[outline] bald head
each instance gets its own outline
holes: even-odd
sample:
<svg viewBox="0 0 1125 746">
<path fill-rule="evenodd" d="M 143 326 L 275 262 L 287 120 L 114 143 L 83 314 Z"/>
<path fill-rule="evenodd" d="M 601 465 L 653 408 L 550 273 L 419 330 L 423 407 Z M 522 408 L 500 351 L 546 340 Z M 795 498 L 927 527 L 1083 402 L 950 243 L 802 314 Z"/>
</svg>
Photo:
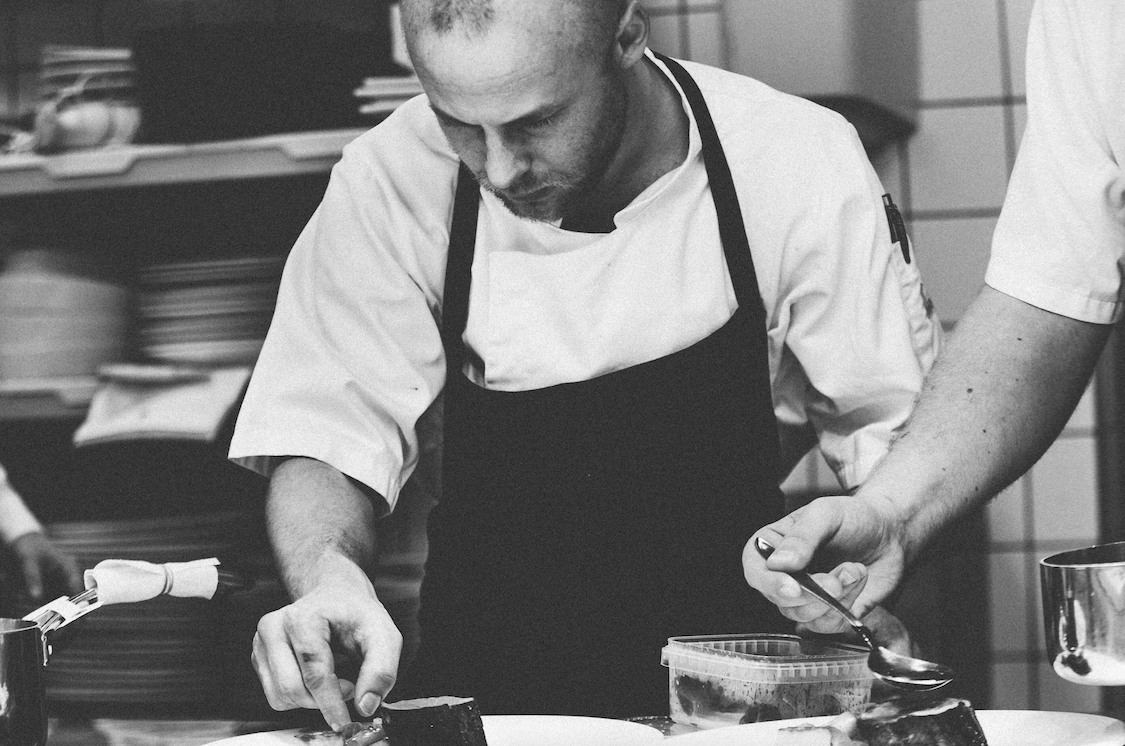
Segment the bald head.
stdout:
<svg viewBox="0 0 1125 746">
<path fill-rule="evenodd" d="M 498 19 L 511 18 L 527 12 L 527 0 L 402 0 L 402 15 L 404 30 L 409 40 L 429 32 L 442 37 L 457 30 L 471 37 L 484 36 Z M 605 49 L 614 37 L 618 23 L 630 0 L 540 0 L 540 4 L 546 6 L 547 16 L 557 20 L 559 31 L 571 37 L 567 41 L 584 50 Z"/>
</svg>

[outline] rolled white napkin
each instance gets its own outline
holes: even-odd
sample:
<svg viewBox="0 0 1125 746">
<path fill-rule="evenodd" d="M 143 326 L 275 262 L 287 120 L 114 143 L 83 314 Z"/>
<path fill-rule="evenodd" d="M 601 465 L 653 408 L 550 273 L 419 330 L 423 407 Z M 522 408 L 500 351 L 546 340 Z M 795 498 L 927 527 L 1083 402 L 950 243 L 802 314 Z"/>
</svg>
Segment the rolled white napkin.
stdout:
<svg viewBox="0 0 1125 746">
<path fill-rule="evenodd" d="M 110 559 L 101 561 L 94 568 L 84 571 L 84 582 L 87 589 L 96 587 L 98 601 L 103 605 L 141 601 L 164 595 L 210 599 L 214 596 L 218 585 L 218 558 L 209 558 L 186 562 L 174 562 L 158 564 L 143 561 Z"/>
</svg>

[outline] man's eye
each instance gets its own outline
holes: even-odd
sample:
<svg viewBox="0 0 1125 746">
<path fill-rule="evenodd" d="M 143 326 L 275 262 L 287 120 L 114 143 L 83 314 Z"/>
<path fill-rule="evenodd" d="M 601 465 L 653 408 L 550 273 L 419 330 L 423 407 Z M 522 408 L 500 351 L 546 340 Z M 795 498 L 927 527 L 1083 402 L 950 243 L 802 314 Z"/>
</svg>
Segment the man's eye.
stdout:
<svg viewBox="0 0 1125 746">
<path fill-rule="evenodd" d="M 555 121 L 554 115 L 542 118 L 531 122 L 527 125 L 529 129 L 544 129 L 553 125 Z"/>
</svg>

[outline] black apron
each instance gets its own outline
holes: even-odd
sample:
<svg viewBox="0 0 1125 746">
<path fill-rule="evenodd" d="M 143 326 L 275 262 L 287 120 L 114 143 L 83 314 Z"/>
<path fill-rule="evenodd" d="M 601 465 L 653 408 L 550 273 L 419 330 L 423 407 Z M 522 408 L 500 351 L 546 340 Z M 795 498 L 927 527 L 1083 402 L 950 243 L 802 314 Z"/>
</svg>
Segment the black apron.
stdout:
<svg viewBox="0 0 1125 746">
<path fill-rule="evenodd" d="M 697 86 L 678 63 L 664 59 L 687 94 L 701 134 L 703 155 L 739 308 L 722 328 L 695 344 L 671 355 L 585 381 L 520 392 L 485 391 L 462 375 L 465 327 L 480 194 L 472 175 L 462 166 L 455 202 L 445 288 L 442 331 L 449 368 L 444 395 L 443 495 L 429 517 L 429 555 L 421 594 L 420 649 L 394 696 L 475 696 L 484 713 L 546 713 L 621 716 L 668 714 L 668 674 L 659 657 L 668 636 L 783 630 L 791 626 L 743 578 L 740 553 L 754 530 L 781 517 L 777 429 L 770 392 L 765 317 L 738 201 L 722 149 Z"/>
</svg>

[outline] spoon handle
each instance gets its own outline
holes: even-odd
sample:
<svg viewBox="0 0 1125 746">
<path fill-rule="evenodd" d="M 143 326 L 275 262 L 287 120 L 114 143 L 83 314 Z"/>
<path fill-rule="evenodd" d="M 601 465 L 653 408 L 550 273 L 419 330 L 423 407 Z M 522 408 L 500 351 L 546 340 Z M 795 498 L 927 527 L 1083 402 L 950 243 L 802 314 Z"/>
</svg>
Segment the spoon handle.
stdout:
<svg viewBox="0 0 1125 746">
<path fill-rule="evenodd" d="M 872 650 L 877 646 L 869 629 L 846 607 L 837 599 L 820 586 L 807 572 L 802 571 L 786 572 L 797 581 L 799 585 L 815 597 L 835 610 L 862 636 Z M 774 551 L 774 547 L 761 537 L 756 537 L 755 542 L 756 549 L 763 558 L 767 559 Z"/>
</svg>

